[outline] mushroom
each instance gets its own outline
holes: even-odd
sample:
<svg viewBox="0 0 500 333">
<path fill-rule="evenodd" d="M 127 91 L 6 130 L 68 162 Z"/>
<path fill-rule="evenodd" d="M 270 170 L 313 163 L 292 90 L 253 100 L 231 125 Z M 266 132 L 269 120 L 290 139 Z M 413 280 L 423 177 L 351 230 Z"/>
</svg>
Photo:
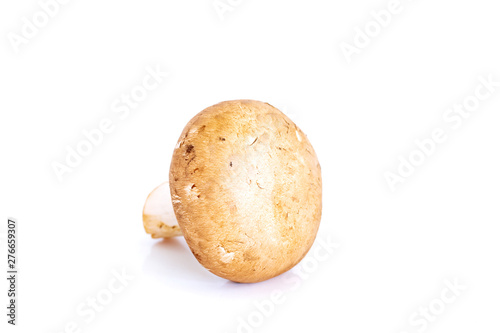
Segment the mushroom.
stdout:
<svg viewBox="0 0 500 333">
<path fill-rule="evenodd" d="M 169 182 L 164 182 L 152 191 L 149 195 L 143 209 L 143 224 L 145 229 L 148 234 L 151 234 L 152 238 L 169 238 L 177 236 L 182 236 L 182 233 L 175 217 L 170 197 Z"/>
<path fill-rule="evenodd" d="M 321 218 L 322 200 L 321 170 L 315 151 L 304 133 L 284 114 L 269 104 L 251 100 L 237 100 L 223 102 L 208 108 L 197 114 L 185 127 L 179 139 L 172 158 L 169 177 L 171 200 L 178 225 L 189 247 L 196 258 L 203 266 L 216 275 L 235 282 L 248 283 L 263 281 L 276 276 L 294 267 L 307 253 L 315 239 Z M 174 223 L 174 217 L 164 213 L 169 210 L 165 184 L 161 184 L 148 198 L 144 211 L 146 231 L 154 237 L 171 237 L 179 234 Z"/>
</svg>

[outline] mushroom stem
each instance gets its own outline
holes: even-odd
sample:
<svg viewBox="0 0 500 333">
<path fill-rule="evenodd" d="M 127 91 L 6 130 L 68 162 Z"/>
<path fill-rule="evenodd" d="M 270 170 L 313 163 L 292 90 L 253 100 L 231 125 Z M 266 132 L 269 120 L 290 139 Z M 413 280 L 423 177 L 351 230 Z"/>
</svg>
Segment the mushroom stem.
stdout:
<svg viewBox="0 0 500 333">
<path fill-rule="evenodd" d="M 152 236 L 152 238 L 169 238 L 183 235 L 176 219 L 171 200 L 169 185 L 168 180 L 155 188 L 148 196 L 145 203 L 143 211 L 143 224 L 146 232 Z"/>
</svg>

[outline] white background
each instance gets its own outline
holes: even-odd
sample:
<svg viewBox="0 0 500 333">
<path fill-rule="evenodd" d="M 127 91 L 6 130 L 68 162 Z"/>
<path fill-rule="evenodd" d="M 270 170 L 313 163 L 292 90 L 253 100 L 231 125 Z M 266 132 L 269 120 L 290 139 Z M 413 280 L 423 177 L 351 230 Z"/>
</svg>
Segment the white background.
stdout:
<svg viewBox="0 0 500 333">
<path fill-rule="evenodd" d="M 474 94 L 481 75 L 500 82 L 499 5 L 491 0 L 457 1 L 401 0 L 401 11 L 348 62 L 341 49 L 342 42 L 353 44 L 356 32 L 374 19 L 369 13 L 387 8 L 389 1 L 295 1 L 233 0 L 232 11 L 226 12 L 222 21 L 210 0 L 185 1 L 75 0 L 60 6 L 58 13 L 16 52 L 8 36 L 20 34 L 25 21 L 41 10 L 37 0 L 19 0 L 0 3 L 0 57 L 1 232 L 5 234 L 7 216 L 19 219 L 19 267 L 18 326 L 6 325 L 7 286 L 4 277 L 0 280 L 1 332 L 62 332 L 74 320 L 82 332 L 237 332 L 242 320 L 253 324 L 240 332 L 419 332 L 498 332 L 500 305 L 499 179 L 500 87 L 454 130 L 442 118 L 448 108 Z M 287 112 L 308 136 L 319 156 L 323 174 L 323 216 L 317 240 L 333 239 L 341 245 L 325 260 L 308 253 L 308 274 L 295 285 L 299 267 L 275 279 L 256 284 L 235 284 L 214 276 L 197 263 L 182 239 L 166 241 L 153 240 L 143 231 L 141 213 L 145 198 L 154 187 L 167 180 L 171 154 L 185 123 L 199 111 L 221 101 L 241 98 L 263 100 Z M 81 131 L 96 128 L 104 117 L 114 121 L 114 130 L 60 182 L 51 166 L 54 161 L 64 163 L 67 146 L 74 147 L 85 138 Z M 445 130 L 448 138 L 392 192 L 383 173 L 397 172 L 399 155 L 407 158 L 417 148 L 414 141 L 429 138 L 436 126 Z M 148 66 L 170 72 L 168 78 L 123 120 L 111 110 L 113 102 L 142 82 Z M 102 296 L 115 271 L 124 270 L 135 278 L 90 320 L 76 311 L 89 297 Z M 438 310 L 447 279 L 468 287 L 425 327 L 409 323 L 415 312 L 432 304 Z M 283 292 L 282 302 L 263 315 L 253 302 L 268 304 L 273 289 Z M 2 237 L 2 271 L 6 271 L 5 241 Z"/>
</svg>

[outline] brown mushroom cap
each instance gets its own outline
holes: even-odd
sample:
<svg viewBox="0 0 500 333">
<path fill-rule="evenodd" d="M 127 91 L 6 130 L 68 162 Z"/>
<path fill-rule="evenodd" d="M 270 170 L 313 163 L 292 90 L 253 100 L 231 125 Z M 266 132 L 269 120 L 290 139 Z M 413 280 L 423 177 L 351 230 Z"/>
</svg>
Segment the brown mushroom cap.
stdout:
<svg viewBox="0 0 500 333">
<path fill-rule="evenodd" d="M 304 133 L 284 114 L 269 104 L 251 100 L 238 100 L 219 103 L 200 112 L 185 126 L 172 157 L 169 180 L 173 207 L 181 230 L 192 252 L 202 265 L 216 275 L 237 282 L 249 283 L 262 281 L 276 276 L 292 268 L 305 256 L 313 243 L 320 223 L 322 203 L 322 185 L 320 165 L 313 148 Z"/>
</svg>

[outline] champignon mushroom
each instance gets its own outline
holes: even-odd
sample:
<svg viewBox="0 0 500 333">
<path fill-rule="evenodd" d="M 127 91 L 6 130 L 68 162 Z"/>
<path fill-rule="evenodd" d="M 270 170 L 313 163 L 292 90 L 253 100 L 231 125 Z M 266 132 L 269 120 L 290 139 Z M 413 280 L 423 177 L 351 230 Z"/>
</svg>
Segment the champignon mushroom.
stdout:
<svg viewBox="0 0 500 333">
<path fill-rule="evenodd" d="M 143 224 L 145 229 L 148 234 L 151 234 L 152 238 L 169 238 L 177 236 L 182 236 L 182 233 L 176 219 L 174 214 L 170 195 L 169 182 L 164 182 L 152 191 L 149 195 L 143 209 Z"/>
<path fill-rule="evenodd" d="M 322 200 L 322 183 L 320 166 L 314 150 L 304 133 L 284 114 L 269 104 L 251 100 L 238 100 L 219 103 L 200 112 L 185 126 L 172 156 L 169 179 L 172 204 L 180 229 L 196 259 L 207 269 L 218 276 L 237 282 L 247 283 L 263 281 L 276 276 L 292 268 L 304 257 L 314 242 L 321 218 Z M 167 237 L 171 234 L 160 232 L 169 229 L 157 224 L 155 229 L 148 223 L 147 232 L 157 237 Z M 148 200 L 156 200 L 154 191 Z M 166 219 L 154 219 L 165 224 Z M 163 192 L 162 200 L 167 200 Z"/>
</svg>

